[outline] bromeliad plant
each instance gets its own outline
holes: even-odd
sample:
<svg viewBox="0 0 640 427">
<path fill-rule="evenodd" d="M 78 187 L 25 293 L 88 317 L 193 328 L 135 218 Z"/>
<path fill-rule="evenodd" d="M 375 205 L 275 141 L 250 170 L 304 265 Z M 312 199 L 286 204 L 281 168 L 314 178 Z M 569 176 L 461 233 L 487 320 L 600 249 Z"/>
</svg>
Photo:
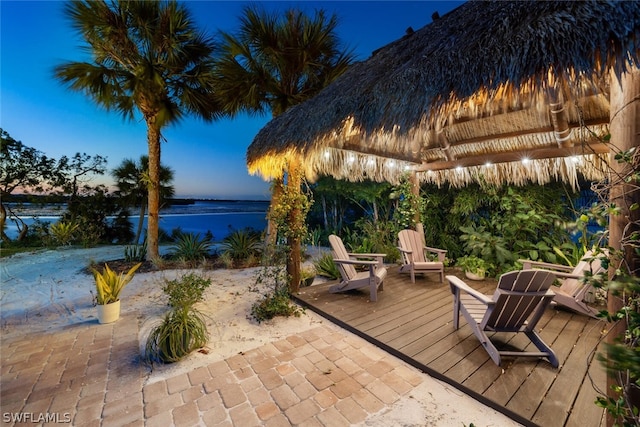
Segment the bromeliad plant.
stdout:
<svg viewBox="0 0 640 427">
<path fill-rule="evenodd" d="M 126 274 L 124 273 L 118 274 L 114 271 L 106 264 L 102 272 L 92 269 L 94 276 L 96 287 L 96 303 L 99 305 L 106 305 L 118 301 L 120 298 L 120 294 L 127 284 L 132 280 L 135 273 L 142 263 L 138 263 L 132 267 Z"/>
</svg>

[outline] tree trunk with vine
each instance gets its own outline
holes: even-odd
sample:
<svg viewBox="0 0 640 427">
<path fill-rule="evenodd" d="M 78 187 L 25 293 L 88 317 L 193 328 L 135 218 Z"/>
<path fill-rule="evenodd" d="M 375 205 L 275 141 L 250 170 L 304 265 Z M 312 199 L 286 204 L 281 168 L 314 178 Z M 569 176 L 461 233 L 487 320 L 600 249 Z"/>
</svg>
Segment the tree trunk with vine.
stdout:
<svg viewBox="0 0 640 427">
<path fill-rule="evenodd" d="M 300 233 L 294 232 L 288 238 L 288 244 L 290 251 L 286 266 L 288 275 L 290 279 L 289 287 L 291 293 L 295 293 L 299 291 L 301 275 L 301 238 Z M 289 191 L 299 195 L 301 192 L 301 172 L 299 160 L 295 159 L 289 162 L 288 179 L 287 186 Z M 299 206 L 294 206 L 290 213 L 289 220 L 290 225 L 294 230 L 298 230 L 305 220 L 302 216 L 301 210 Z"/>
<path fill-rule="evenodd" d="M 612 152 L 610 162 L 612 170 L 611 179 L 610 202 L 620 208 L 620 214 L 610 216 L 609 238 L 610 246 L 623 252 L 620 259 L 613 260 L 610 271 L 610 278 L 613 278 L 615 268 L 619 267 L 630 274 L 638 275 L 639 261 L 632 245 L 624 243 L 634 232 L 638 232 L 638 225 L 640 221 L 640 209 L 629 209 L 633 204 L 640 204 L 640 193 L 637 182 L 630 183 L 626 180 L 638 165 L 638 152 L 633 156 L 635 162 L 618 162 L 613 156 L 617 153 Z M 622 75 L 620 81 L 611 73 L 610 121 L 611 142 L 616 151 L 625 152 L 633 148 L 640 148 L 640 86 L 640 71 L 635 71 Z M 627 384 L 619 384 L 617 379 L 609 376 L 607 382 L 609 397 L 617 399 L 617 395 L 611 395 L 611 387 L 615 385 L 626 388 L 631 405 L 640 407 L 640 397 L 638 390 Z M 607 340 L 609 344 L 613 344 L 617 338 L 623 336 L 627 327 L 625 321 L 621 320 L 611 328 Z M 608 313 L 614 313 L 621 309 L 625 303 L 620 297 L 614 295 L 609 290 L 607 307 Z M 607 426 L 613 426 L 616 421 L 607 413 Z"/>
</svg>

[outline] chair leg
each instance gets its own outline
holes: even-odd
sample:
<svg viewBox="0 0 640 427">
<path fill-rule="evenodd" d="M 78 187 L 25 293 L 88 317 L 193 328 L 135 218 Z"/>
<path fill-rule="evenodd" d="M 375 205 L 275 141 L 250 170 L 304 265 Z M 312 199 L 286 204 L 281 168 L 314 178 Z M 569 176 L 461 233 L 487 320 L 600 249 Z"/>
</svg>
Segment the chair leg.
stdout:
<svg viewBox="0 0 640 427">
<path fill-rule="evenodd" d="M 542 352 L 546 354 L 549 361 L 551 365 L 556 369 L 559 365 L 559 361 L 555 353 L 542 339 L 535 331 L 527 331 L 526 334 L 534 345 Z"/>
<path fill-rule="evenodd" d="M 454 298 L 453 317 L 453 326 L 456 331 L 459 327 L 460 305 L 459 296 L 459 290 L 453 294 Z"/>
<path fill-rule="evenodd" d="M 415 270 L 412 266 L 410 271 L 411 279 L 412 283 L 415 283 Z"/>
</svg>

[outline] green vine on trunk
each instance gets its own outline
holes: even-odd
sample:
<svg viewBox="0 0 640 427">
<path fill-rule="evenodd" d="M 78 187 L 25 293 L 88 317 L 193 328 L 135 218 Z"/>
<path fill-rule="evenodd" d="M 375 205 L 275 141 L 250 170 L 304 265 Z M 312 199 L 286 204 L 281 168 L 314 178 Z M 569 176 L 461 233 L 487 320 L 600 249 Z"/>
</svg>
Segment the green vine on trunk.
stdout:
<svg viewBox="0 0 640 427">
<path fill-rule="evenodd" d="M 310 191 L 303 191 L 299 188 L 294 188 L 281 182 L 275 185 L 280 185 L 282 192 L 276 203 L 272 206 L 267 217 L 276 224 L 279 236 L 289 239 L 292 238 L 301 240 L 308 235 L 308 230 L 306 220 L 307 215 L 313 203 L 312 197 Z M 297 211 L 297 215 L 291 215 Z M 296 219 L 293 222 L 292 217 Z"/>
</svg>

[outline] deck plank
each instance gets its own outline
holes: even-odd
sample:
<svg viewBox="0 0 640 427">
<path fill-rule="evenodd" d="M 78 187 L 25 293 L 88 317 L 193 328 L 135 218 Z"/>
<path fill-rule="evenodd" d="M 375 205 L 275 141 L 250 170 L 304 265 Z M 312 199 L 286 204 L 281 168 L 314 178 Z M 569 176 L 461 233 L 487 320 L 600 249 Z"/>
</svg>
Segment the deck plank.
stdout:
<svg viewBox="0 0 640 427">
<path fill-rule="evenodd" d="M 376 303 L 368 302 L 368 291 L 354 291 L 332 294 L 327 290 L 335 282 L 303 288 L 296 297 L 301 303 L 399 356 L 420 369 L 430 372 L 525 425 L 600 427 L 605 412 L 593 403 L 598 393 L 592 388 L 591 379 L 603 391 L 606 387 L 606 378 L 604 370 L 597 361 L 591 363 L 586 359 L 598 343 L 603 322 L 573 313 L 552 308 L 548 309 L 538 324 L 539 333 L 554 350 L 560 361 L 560 368 L 554 369 L 547 361 L 533 358 L 504 358 L 502 367 L 494 364 L 463 318 L 457 331 L 453 327 L 452 298 L 448 284 L 437 283 L 437 276 L 416 277 L 416 283 L 412 284 L 409 276 L 400 274 L 392 266 Z M 533 345 L 521 334 L 500 334 L 491 337 L 502 345 L 531 351 Z M 481 282 L 466 282 L 471 286 L 488 295 L 492 294 L 498 282 L 494 279 Z M 458 270 L 446 269 L 446 274 L 459 274 Z"/>
</svg>

